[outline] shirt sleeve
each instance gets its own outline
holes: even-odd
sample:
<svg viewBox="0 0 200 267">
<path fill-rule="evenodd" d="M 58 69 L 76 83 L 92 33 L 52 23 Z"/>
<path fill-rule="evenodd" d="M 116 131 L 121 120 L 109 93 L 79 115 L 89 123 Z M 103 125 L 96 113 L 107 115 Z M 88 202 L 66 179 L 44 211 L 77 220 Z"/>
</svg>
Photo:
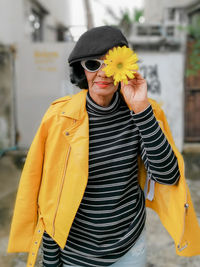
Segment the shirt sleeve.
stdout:
<svg viewBox="0 0 200 267">
<path fill-rule="evenodd" d="M 140 142 L 140 150 L 141 156 L 147 171 L 150 178 L 161 184 L 167 184 L 171 185 L 176 183 L 180 176 L 177 159 L 168 141 L 158 123 L 154 115 L 153 110 L 150 104 L 145 110 L 141 112 L 136 114 L 132 110 L 131 112 L 134 121 L 139 130 L 140 139 L 139 144 Z"/>
<path fill-rule="evenodd" d="M 43 254 L 43 266 L 46 267 L 61 267 L 62 265 L 62 263 L 60 259 L 60 248 L 58 244 L 45 232 L 44 231 L 42 243 L 43 244 L 42 248 Z"/>
</svg>

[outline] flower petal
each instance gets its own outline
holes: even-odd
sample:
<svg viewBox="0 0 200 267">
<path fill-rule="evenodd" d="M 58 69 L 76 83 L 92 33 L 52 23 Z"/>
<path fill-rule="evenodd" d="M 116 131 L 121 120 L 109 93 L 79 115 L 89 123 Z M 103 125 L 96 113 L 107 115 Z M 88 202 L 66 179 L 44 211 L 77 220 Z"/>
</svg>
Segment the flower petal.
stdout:
<svg viewBox="0 0 200 267">
<path fill-rule="evenodd" d="M 115 47 L 112 49 L 110 49 L 106 55 L 104 62 L 106 65 L 106 67 L 102 69 L 104 70 L 107 77 L 113 76 L 115 86 L 117 84 L 116 83 L 123 80 L 126 85 L 128 82 L 128 78 L 133 79 L 134 77 L 135 70 L 138 70 L 138 66 L 136 62 L 137 62 L 138 58 L 136 54 L 129 48 L 125 46 L 122 47 Z"/>
</svg>

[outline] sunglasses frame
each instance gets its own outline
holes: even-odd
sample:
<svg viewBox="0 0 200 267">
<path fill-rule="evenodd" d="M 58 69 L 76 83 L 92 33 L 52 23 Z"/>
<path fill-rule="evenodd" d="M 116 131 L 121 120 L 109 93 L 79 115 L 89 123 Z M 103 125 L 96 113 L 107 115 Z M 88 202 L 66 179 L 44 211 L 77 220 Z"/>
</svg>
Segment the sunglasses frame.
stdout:
<svg viewBox="0 0 200 267">
<path fill-rule="evenodd" d="M 98 59 L 88 59 L 86 60 L 82 60 L 81 63 L 82 67 L 89 72 L 97 72 L 100 68 L 101 70 L 101 68 L 104 63 L 105 65 L 104 60 Z M 91 61 L 96 61 L 100 63 L 99 69 L 98 67 L 96 70 L 91 70 L 87 68 L 85 63 L 90 60 Z"/>
</svg>

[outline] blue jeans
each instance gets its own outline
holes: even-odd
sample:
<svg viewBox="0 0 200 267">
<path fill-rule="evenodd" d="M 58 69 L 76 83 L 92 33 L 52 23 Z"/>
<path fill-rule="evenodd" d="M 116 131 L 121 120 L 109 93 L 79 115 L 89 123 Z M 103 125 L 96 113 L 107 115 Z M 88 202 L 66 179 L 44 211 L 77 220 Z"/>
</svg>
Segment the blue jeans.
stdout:
<svg viewBox="0 0 200 267">
<path fill-rule="evenodd" d="M 116 262 L 113 264 L 109 266 L 113 267 L 145 267 L 146 265 L 146 233 L 145 228 L 136 242 L 134 246 L 123 256 Z M 71 265 L 67 265 L 63 264 L 63 267 L 72 267 Z M 76 267 L 81 267 L 79 266 L 73 266 Z"/>
</svg>

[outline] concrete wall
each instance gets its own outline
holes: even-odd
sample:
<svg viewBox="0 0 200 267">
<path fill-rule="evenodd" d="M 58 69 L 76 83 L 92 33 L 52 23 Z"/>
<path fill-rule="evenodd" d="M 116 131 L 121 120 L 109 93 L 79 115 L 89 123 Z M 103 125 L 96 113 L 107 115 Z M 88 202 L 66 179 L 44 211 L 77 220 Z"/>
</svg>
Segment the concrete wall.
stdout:
<svg viewBox="0 0 200 267">
<path fill-rule="evenodd" d="M 166 8 L 175 7 L 182 7 L 190 4 L 191 3 L 195 2 L 197 0 L 144 0 L 144 12 L 145 22 L 148 23 L 158 23 L 163 22 L 164 14 Z"/>
<path fill-rule="evenodd" d="M 163 1 L 161 0 L 154 0 L 148 1 L 150 0 L 144 0 L 144 12 L 145 22 L 148 23 L 156 23 L 161 22 L 164 15 L 164 13 L 163 6 L 164 8 Z"/>
<path fill-rule="evenodd" d="M 0 43 L 6 44 L 10 44 L 12 43 L 21 41 L 26 39 L 24 28 L 24 13 L 23 0 L 19 0 L 15 1 L 11 0 L 1 0 L 0 3 Z"/>
<path fill-rule="evenodd" d="M 69 0 L 59 0 L 59 4 L 57 0 L 40 0 L 38 1 L 49 13 L 49 14 L 45 16 L 44 23 L 44 41 L 48 42 L 55 41 L 57 37 L 56 34 L 56 27 L 59 25 L 65 26 L 67 27 L 70 23 L 70 13 L 69 6 L 70 8 Z"/>
<path fill-rule="evenodd" d="M 74 44 L 75 43 L 40 43 L 34 44 L 20 43 L 17 48 L 16 71 L 17 89 L 16 96 L 18 129 L 20 137 L 19 144 L 19 148 L 28 148 L 31 143 L 42 118 L 46 110 L 49 106 L 51 102 L 60 97 L 78 92 L 79 90 L 71 85 L 69 78 L 69 72 L 67 60 L 69 54 Z"/>
<path fill-rule="evenodd" d="M 164 0 L 164 3 L 166 7 L 181 7 L 186 6 L 194 2 L 197 2 L 197 0 L 166 0 L 168 1 Z"/>
<path fill-rule="evenodd" d="M 176 52 L 140 52 L 138 54 L 142 61 L 140 67 L 140 71 L 146 79 L 148 84 L 148 96 L 158 101 L 165 112 L 176 144 L 179 150 L 182 151 L 183 146 L 184 120 L 184 80 L 184 55 L 180 53 Z"/>
<path fill-rule="evenodd" d="M 67 26 L 68 24 L 69 26 L 70 19 L 69 15 L 71 14 L 68 12 L 69 8 L 69 0 L 40 0 L 37 2 L 40 2 L 50 13 L 52 17 L 55 21 L 55 22 L 59 22 Z"/>
</svg>

